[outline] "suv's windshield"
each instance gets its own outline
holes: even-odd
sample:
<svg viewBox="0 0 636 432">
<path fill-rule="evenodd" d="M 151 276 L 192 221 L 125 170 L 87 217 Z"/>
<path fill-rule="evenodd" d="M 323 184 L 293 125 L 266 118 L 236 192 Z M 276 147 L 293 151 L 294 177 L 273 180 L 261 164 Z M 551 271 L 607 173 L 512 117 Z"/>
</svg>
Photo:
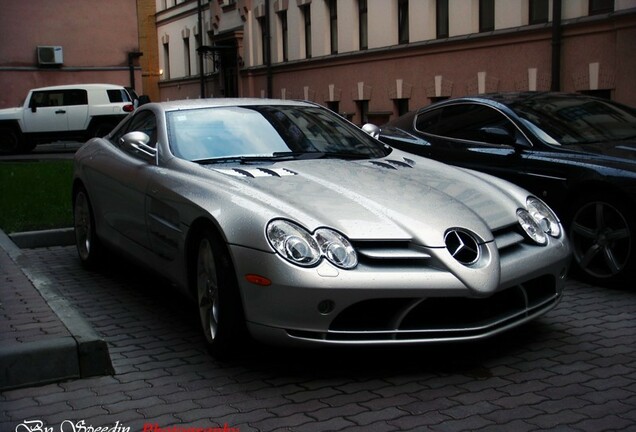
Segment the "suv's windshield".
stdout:
<svg viewBox="0 0 636 432">
<path fill-rule="evenodd" d="M 612 141 L 617 141 L 636 138 L 636 113 L 633 109 L 607 101 L 582 98 L 555 97 L 525 100 L 521 103 L 514 104 L 513 108 L 522 119 L 530 123 L 529 127 L 540 137 L 545 141 L 549 143 L 566 145 L 571 144 L 582 144 Z"/>
<path fill-rule="evenodd" d="M 289 158 L 340 156 L 351 158 L 373 158 L 386 156 L 389 149 L 363 132 L 327 110 L 316 107 L 282 106 L 271 106 L 220 107 L 177 111 L 166 113 L 170 146 L 173 153 L 178 157 L 192 161 L 237 160 L 254 160 L 258 158 L 279 159 L 283 156 Z"/>
</svg>

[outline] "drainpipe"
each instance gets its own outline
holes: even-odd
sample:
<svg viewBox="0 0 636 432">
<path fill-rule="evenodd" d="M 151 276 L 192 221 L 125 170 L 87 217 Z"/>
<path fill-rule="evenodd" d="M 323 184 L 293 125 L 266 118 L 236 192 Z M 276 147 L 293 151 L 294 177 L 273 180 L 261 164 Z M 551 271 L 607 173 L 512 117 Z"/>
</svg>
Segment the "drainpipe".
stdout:
<svg viewBox="0 0 636 432">
<path fill-rule="evenodd" d="M 552 56 L 551 73 L 552 77 L 551 84 L 551 91 L 560 91 L 561 89 L 560 83 L 561 67 L 561 56 L 562 26 L 561 22 L 562 8 L 562 4 L 561 0 L 553 0 L 553 11 L 552 34 Z"/>
<path fill-rule="evenodd" d="M 271 45 L 270 22 L 270 0 L 265 0 L 265 29 L 266 47 L 265 58 L 267 81 L 267 97 L 272 99 L 273 91 L 273 77 L 271 59 Z"/>
<path fill-rule="evenodd" d="M 199 56 L 198 62 L 199 60 L 200 82 L 200 96 L 203 100 L 205 97 L 205 79 L 203 67 L 204 67 L 204 58 L 203 60 L 204 52 L 202 51 L 198 52 Z M 201 0 L 197 0 L 197 15 L 199 32 L 197 38 L 199 47 L 203 47 L 203 32 L 202 21 Z"/>
</svg>

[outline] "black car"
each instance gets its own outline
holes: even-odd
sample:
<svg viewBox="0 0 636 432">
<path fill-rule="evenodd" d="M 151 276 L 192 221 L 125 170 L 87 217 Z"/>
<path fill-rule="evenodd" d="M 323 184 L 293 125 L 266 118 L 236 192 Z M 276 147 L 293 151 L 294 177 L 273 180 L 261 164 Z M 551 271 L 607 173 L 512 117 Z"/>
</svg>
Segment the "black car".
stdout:
<svg viewBox="0 0 636 432">
<path fill-rule="evenodd" d="M 576 266 L 582 275 L 598 283 L 625 283 L 636 275 L 636 109 L 616 103 L 580 94 L 527 92 L 492 94 L 446 100 L 407 114 L 372 132 L 384 142 L 397 148 L 452 164 L 485 172 L 512 181 L 543 198 L 559 215 L 567 227 L 573 247 Z"/>
</svg>

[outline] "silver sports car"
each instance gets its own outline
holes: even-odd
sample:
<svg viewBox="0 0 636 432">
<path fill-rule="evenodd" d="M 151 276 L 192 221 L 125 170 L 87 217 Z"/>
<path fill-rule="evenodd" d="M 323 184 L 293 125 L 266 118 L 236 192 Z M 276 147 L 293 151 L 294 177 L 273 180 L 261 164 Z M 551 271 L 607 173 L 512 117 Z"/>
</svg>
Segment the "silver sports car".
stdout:
<svg viewBox="0 0 636 432">
<path fill-rule="evenodd" d="M 147 104 L 135 111 L 106 137 L 89 140 L 75 155 L 73 202 L 77 248 L 81 261 L 88 266 L 98 263 L 106 246 L 121 252 L 171 280 L 195 299 L 203 329 L 214 353 L 224 352 L 248 335 L 270 343 L 313 344 L 401 344 L 478 339 L 491 336 L 540 316 L 560 302 L 571 251 L 558 218 L 540 199 L 507 182 L 481 173 L 457 168 L 390 148 L 330 111 L 312 103 L 257 99 L 213 99 Z"/>
</svg>

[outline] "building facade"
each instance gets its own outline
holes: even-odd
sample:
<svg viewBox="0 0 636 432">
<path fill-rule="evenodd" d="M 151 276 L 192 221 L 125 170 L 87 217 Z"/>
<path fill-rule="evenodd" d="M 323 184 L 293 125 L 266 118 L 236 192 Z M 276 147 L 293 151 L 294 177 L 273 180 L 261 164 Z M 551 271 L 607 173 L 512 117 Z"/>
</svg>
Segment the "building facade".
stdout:
<svg viewBox="0 0 636 432">
<path fill-rule="evenodd" d="M 382 123 L 402 113 L 444 98 L 497 91 L 554 90 L 591 93 L 636 106 L 636 0 L 156 0 L 160 79 L 159 90 L 161 100 L 205 97 L 268 97 L 311 100 L 334 109 L 359 124 L 367 122 Z"/>
<path fill-rule="evenodd" d="M 85 83 L 107 83 L 135 87 L 140 94 L 143 90 L 139 63 L 140 53 L 136 2 L 129 0 L 54 0 L 30 0 L 26 1 L 0 0 L 0 94 L 0 108 L 19 106 L 30 88 L 54 85 Z M 152 0 L 153 18 L 155 4 Z"/>
</svg>

